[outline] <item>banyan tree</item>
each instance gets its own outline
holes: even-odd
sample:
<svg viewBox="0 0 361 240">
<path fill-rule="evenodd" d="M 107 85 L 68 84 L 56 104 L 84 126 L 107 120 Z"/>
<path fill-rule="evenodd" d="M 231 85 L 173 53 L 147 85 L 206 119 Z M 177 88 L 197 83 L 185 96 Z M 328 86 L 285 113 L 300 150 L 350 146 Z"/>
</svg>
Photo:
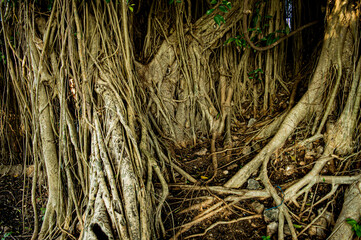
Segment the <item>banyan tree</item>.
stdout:
<svg viewBox="0 0 361 240">
<path fill-rule="evenodd" d="M 2 165 L 15 161 L 25 166 L 33 165 L 34 173 L 24 184 L 30 184 L 34 217 L 31 239 L 212 239 L 209 234 L 217 229 L 246 221 L 248 225 L 256 220 L 264 226 L 252 238 L 246 234 L 257 232 L 248 227 L 232 233 L 234 239 L 259 239 L 272 233 L 266 231 L 265 212 L 274 210 L 277 214 L 275 239 L 305 239 L 315 228 L 318 239 L 349 239 L 356 231 L 361 214 L 360 173 L 360 103 L 361 99 L 360 22 L 360 2 L 349 0 L 320 1 L 300 0 L 246 0 L 240 1 L 192 0 L 105 0 L 26 0 L 22 1 L 1 1 L 1 125 Z M 42 188 L 47 200 L 44 213 L 39 212 L 36 200 Z M 254 200 L 267 208 L 258 212 L 250 207 Z M 250 180 L 257 181 L 257 188 L 248 187 Z M 332 214 L 336 221 L 328 220 L 326 214 Z M 319 221 L 323 219 L 327 223 L 321 229 Z"/>
</svg>

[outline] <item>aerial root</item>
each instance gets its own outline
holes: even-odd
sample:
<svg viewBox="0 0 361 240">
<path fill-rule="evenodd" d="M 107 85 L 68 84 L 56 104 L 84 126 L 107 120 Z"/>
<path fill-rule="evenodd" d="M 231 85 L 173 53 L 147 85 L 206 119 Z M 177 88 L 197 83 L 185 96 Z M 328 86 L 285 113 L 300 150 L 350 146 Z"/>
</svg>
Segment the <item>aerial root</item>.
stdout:
<svg viewBox="0 0 361 240">
<path fill-rule="evenodd" d="M 43 239 L 44 237 L 45 236 L 53 231 L 55 223 L 56 223 L 55 218 L 55 210 L 53 206 L 52 207 L 51 202 L 49 199 L 44 217 L 44 219 L 39 235 L 39 239 Z"/>
<path fill-rule="evenodd" d="M 284 231 L 284 218 L 286 218 L 292 237 L 293 240 L 296 240 L 297 238 L 296 232 L 293 225 L 292 219 L 290 215 L 289 211 L 285 205 L 283 203 L 284 199 L 283 195 L 282 199 L 278 196 L 277 192 L 273 186 L 272 185 L 268 177 L 267 170 L 267 166 L 270 158 L 266 158 L 262 165 L 262 167 L 260 175 L 261 180 L 267 190 L 268 190 L 278 206 L 280 210 L 279 213 L 278 238 L 279 240 L 283 240 L 284 238 L 283 229 Z"/>
<path fill-rule="evenodd" d="M 169 185 L 170 188 L 176 188 L 201 191 L 209 191 L 219 195 L 232 194 L 224 199 L 215 203 L 217 197 L 211 197 L 199 203 L 193 205 L 179 212 L 178 214 L 183 214 L 188 212 L 197 210 L 202 212 L 192 219 L 192 221 L 176 228 L 181 228 L 171 239 L 175 239 L 195 225 L 200 223 L 205 220 L 212 217 L 226 209 L 232 207 L 237 203 L 243 200 L 250 199 L 265 199 L 272 197 L 279 208 L 278 233 L 278 239 L 284 239 L 284 235 L 285 221 L 292 235 L 292 239 L 296 239 L 311 227 L 318 219 L 322 217 L 325 212 L 333 201 L 329 201 L 321 213 L 299 233 L 297 234 L 293 224 L 292 215 L 297 221 L 299 220 L 296 214 L 292 213 L 283 202 L 282 199 L 270 182 L 267 175 L 267 162 L 266 160 L 262 167 L 260 177 L 266 189 L 261 190 L 231 189 L 220 186 L 198 186 L 174 184 Z M 332 186 L 331 190 L 323 197 L 310 207 L 312 208 L 331 198 L 341 184 L 352 184 L 361 179 L 361 174 L 354 176 L 327 176 L 317 175 L 307 183 L 305 187 L 295 192 L 291 192 L 295 195 L 288 195 L 286 200 L 286 194 L 283 195 L 284 201 L 290 201 L 294 200 L 296 202 L 296 206 L 301 208 L 301 215 L 311 208 L 304 209 L 304 200 L 301 207 L 297 202 L 295 196 L 300 196 L 304 193 L 306 199 L 313 186 L 318 183 L 331 184 Z M 185 237 L 187 239 L 204 236 L 215 227 L 222 224 L 229 224 L 245 220 L 249 220 L 257 218 L 263 218 L 262 214 L 256 214 L 247 211 L 247 213 L 254 214 L 254 215 L 243 217 L 229 221 L 218 221 L 212 224 L 201 233 L 195 234 Z M 299 183 L 297 182 L 289 187 L 286 191 Z M 208 208 L 207 209 L 203 211 L 204 208 Z"/>
<path fill-rule="evenodd" d="M 180 235 L 188 230 L 193 226 L 217 214 L 217 213 L 222 211 L 234 205 L 240 201 L 239 197 L 235 197 L 229 196 L 231 197 L 227 197 L 224 201 L 220 202 L 217 203 L 205 211 L 193 218 L 193 221 L 190 222 L 176 228 L 182 228 L 170 239 L 175 240 L 180 236 Z M 228 201 L 231 201 L 231 203 L 227 204 L 226 203 L 223 207 L 222 205 Z"/>
<path fill-rule="evenodd" d="M 180 174 L 188 180 L 193 183 L 197 183 L 198 181 L 185 171 L 177 165 L 171 161 L 171 167 L 173 168 Z"/>
<path fill-rule="evenodd" d="M 213 176 L 206 182 L 208 183 L 212 181 L 217 175 L 218 167 L 218 163 L 216 149 L 216 139 L 218 135 L 216 132 L 212 134 L 211 147 L 212 162 L 213 168 L 213 172 L 214 170 Z"/>
<path fill-rule="evenodd" d="M 211 199 L 206 200 L 200 203 L 192 205 L 189 207 L 179 212 L 179 214 L 182 214 L 190 211 L 197 210 L 203 210 L 203 208 L 205 208 L 211 204 L 215 201 L 215 198 L 211 198 Z"/>
<path fill-rule="evenodd" d="M 301 235 L 306 231 L 313 225 L 318 221 L 318 219 L 322 217 L 328 208 L 328 207 L 332 201 L 329 201 L 326 206 L 321 213 L 321 215 L 320 213 L 317 217 L 316 216 L 314 220 L 312 220 L 312 222 L 305 227 L 297 236 L 297 237 Z"/>
<path fill-rule="evenodd" d="M 292 239 L 295 240 L 315 223 L 325 212 L 332 201 L 329 201 L 322 213 L 317 216 L 307 227 L 297 234 L 293 223 L 292 216 L 298 221 L 297 215 L 291 212 L 284 203 L 291 201 L 301 210 L 301 215 L 310 208 L 304 210 L 305 203 L 308 195 L 314 185 L 320 183 L 332 185 L 332 189 L 323 197 L 310 207 L 312 208 L 331 198 L 341 184 L 351 184 L 361 179 L 361 175 L 351 176 L 325 176 L 319 175 L 322 169 L 328 161 L 334 158 L 339 158 L 337 156 L 330 154 L 330 150 L 326 148 L 324 154 L 316 161 L 314 166 L 310 172 L 300 179 L 284 190 L 283 197 L 279 196 L 275 188 L 271 183 L 267 174 L 267 166 L 269 161 L 269 157 L 263 158 L 261 171 L 259 176 L 266 189 L 261 190 L 255 190 L 237 189 L 220 186 L 197 186 L 173 184 L 169 186 L 184 189 L 213 192 L 218 195 L 232 194 L 219 202 L 215 203 L 216 197 L 204 201 L 192 207 L 185 209 L 182 213 L 188 212 L 192 210 L 200 210 L 205 207 L 209 207 L 199 214 L 190 222 L 180 226 L 181 229 L 172 238 L 177 239 L 180 235 L 188 230 L 193 226 L 209 218 L 214 216 L 221 211 L 245 199 L 254 199 L 258 198 L 263 199 L 271 197 L 273 198 L 279 210 L 278 231 L 278 239 L 284 239 L 285 221 L 292 235 Z M 219 224 L 226 224 L 244 220 L 247 218 L 240 218 L 233 221 L 219 221 L 211 225 L 202 233 L 195 234 L 187 237 L 186 239 L 194 237 L 204 236 L 208 232 Z M 304 200 L 301 205 L 297 202 L 297 198 L 304 195 Z M 246 216 L 250 219 L 261 217 L 261 215 Z"/>
<path fill-rule="evenodd" d="M 256 215 L 244 217 L 242 217 L 229 221 L 218 221 L 207 228 L 203 233 L 191 235 L 184 238 L 185 239 L 189 239 L 191 238 L 204 236 L 208 231 L 219 225 L 224 224 L 230 224 L 235 223 L 240 221 L 249 220 L 257 218 L 262 218 L 262 215 L 260 214 L 256 214 Z"/>
</svg>

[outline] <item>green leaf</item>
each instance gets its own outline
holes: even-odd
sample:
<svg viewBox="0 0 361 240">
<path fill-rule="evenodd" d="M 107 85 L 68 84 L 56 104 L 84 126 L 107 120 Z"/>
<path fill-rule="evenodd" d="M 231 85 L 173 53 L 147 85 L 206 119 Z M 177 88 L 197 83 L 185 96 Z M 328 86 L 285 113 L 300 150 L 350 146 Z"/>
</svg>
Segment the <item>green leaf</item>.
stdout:
<svg viewBox="0 0 361 240">
<path fill-rule="evenodd" d="M 174 2 L 174 0 L 169 0 L 169 5 L 173 4 Z"/>
<path fill-rule="evenodd" d="M 266 19 L 270 19 L 274 17 L 270 15 L 266 15 L 265 17 Z"/>
<path fill-rule="evenodd" d="M 13 232 L 8 232 L 4 234 L 4 236 L 5 238 L 10 236 Z"/>
<path fill-rule="evenodd" d="M 110 3 L 110 0 L 106 0 L 106 3 Z"/>
<path fill-rule="evenodd" d="M 224 43 L 224 45 L 226 45 L 236 40 L 235 38 L 231 38 L 227 39 Z"/>
<path fill-rule="evenodd" d="M 357 223 L 354 219 L 348 218 L 347 217 L 346 222 L 352 226 L 356 225 Z"/>
<path fill-rule="evenodd" d="M 228 8 L 229 9 L 231 9 L 232 5 L 231 2 L 224 0 L 222 2 L 222 4 Z"/>
<path fill-rule="evenodd" d="M 214 17 L 214 22 L 215 20 L 216 24 L 220 26 L 222 22 L 225 23 L 225 21 L 223 17 L 224 16 L 222 16 L 218 14 Z"/>
<path fill-rule="evenodd" d="M 361 237 L 361 231 L 356 231 L 356 235 L 359 237 Z"/>
<path fill-rule="evenodd" d="M 182 1 L 180 0 L 175 1 L 178 3 L 182 3 Z"/>
<path fill-rule="evenodd" d="M 236 39 L 235 42 L 237 46 L 242 47 L 242 41 L 238 39 Z"/>
<path fill-rule="evenodd" d="M 220 26 L 221 24 L 221 20 L 219 16 L 221 15 L 216 15 L 214 18 L 215 23 Z"/>
<path fill-rule="evenodd" d="M 245 39 L 241 39 L 241 45 L 244 47 L 248 46 L 247 45 L 247 43 Z"/>
<path fill-rule="evenodd" d="M 133 6 L 136 4 L 132 4 L 128 7 L 131 12 L 135 11 L 134 10 Z"/>
<path fill-rule="evenodd" d="M 213 5 L 216 4 L 217 4 L 218 1 L 217 0 L 213 0 L 209 3 Z"/>
<path fill-rule="evenodd" d="M 46 208 L 40 208 L 40 209 L 43 215 L 44 213 L 45 215 L 46 209 Z"/>
<path fill-rule="evenodd" d="M 229 12 L 228 11 L 228 10 L 225 6 L 221 5 L 219 7 L 220 11 L 224 12 L 225 13 Z"/>
<path fill-rule="evenodd" d="M 360 225 L 357 224 L 357 222 L 354 226 L 353 224 L 352 230 L 356 232 L 361 231 Z"/>
<path fill-rule="evenodd" d="M 302 228 L 302 225 L 293 224 L 294 228 Z"/>
<path fill-rule="evenodd" d="M 208 15 L 212 13 L 215 9 L 210 9 L 205 13 Z"/>
</svg>

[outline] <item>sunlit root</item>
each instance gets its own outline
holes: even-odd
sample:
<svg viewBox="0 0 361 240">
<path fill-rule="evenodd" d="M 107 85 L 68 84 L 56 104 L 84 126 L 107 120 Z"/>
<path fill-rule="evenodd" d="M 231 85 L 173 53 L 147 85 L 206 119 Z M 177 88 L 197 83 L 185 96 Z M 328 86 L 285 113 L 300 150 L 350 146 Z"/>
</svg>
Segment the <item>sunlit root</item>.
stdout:
<svg viewBox="0 0 361 240">
<path fill-rule="evenodd" d="M 343 205 L 342 210 L 337 220 L 329 239 L 332 240 L 347 239 L 351 239 L 354 233 L 351 226 L 346 221 L 347 218 L 353 219 L 357 222 L 360 219 L 361 215 L 361 182 L 359 181 L 350 186 L 346 192 Z"/>
</svg>

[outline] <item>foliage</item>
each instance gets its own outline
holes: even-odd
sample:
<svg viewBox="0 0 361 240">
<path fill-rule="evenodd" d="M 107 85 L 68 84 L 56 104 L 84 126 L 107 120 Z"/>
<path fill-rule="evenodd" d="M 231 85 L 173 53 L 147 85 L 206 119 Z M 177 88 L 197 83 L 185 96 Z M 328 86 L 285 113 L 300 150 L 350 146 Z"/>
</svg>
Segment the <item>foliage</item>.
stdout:
<svg viewBox="0 0 361 240">
<path fill-rule="evenodd" d="M 174 2 L 174 0 L 169 0 L 169 4 L 173 4 Z M 182 1 L 180 0 L 175 1 L 178 3 L 182 3 Z"/>
<path fill-rule="evenodd" d="M 5 65 L 6 63 L 6 57 L 1 51 L 0 54 L 0 61 L 2 61 Z"/>
<path fill-rule="evenodd" d="M 262 240 L 270 240 L 272 238 L 269 236 L 262 236 Z"/>
<path fill-rule="evenodd" d="M 135 4 L 131 4 L 130 5 L 129 0 L 127 0 L 127 4 L 130 11 L 133 12 L 134 10 L 134 8 Z M 110 2 L 110 0 L 105 0 L 108 5 Z M 120 2 L 121 1 L 116 2 L 119 4 Z"/>
<path fill-rule="evenodd" d="M 352 226 L 352 230 L 355 232 L 358 237 L 361 237 L 361 225 L 359 223 L 358 224 L 356 220 L 349 218 L 347 218 L 346 221 L 348 224 Z"/>
<path fill-rule="evenodd" d="M 232 3 L 226 0 L 223 0 L 219 6 L 218 5 L 218 9 L 220 12 L 227 13 L 232 7 Z M 225 23 L 225 20 L 223 16 L 219 14 L 216 14 L 213 19 L 216 24 L 220 26 L 223 23 Z M 217 8 L 211 8 L 213 9 L 209 9 L 206 13 L 208 15 L 212 14 L 216 9 Z M 211 3 L 212 5 L 216 5 L 218 2 L 218 0 L 212 0 Z M 168 4 L 173 4 L 174 2 L 174 0 L 169 0 Z M 176 3 L 182 3 L 182 1 L 181 0 L 177 0 Z"/>
<path fill-rule="evenodd" d="M 227 39 L 224 43 L 224 45 L 227 45 L 228 43 L 235 42 L 236 45 L 241 48 L 247 47 L 248 45 L 245 39 L 244 40 L 244 35 L 242 34 L 240 35 L 236 35 L 238 36 Z"/>
<path fill-rule="evenodd" d="M 256 69 L 248 73 L 249 79 L 255 79 L 260 81 L 259 75 L 264 73 L 265 72 L 261 69 L 260 68 Z"/>
<path fill-rule="evenodd" d="M 228 9 L 229 11 L 232 7 L 231 2 L 227 1 L 228 0 L 223 0 L 221 4 L 218 7 L 219 11 L 224 13 L 228 13 Z M 225 21 L 224 17 L 219 14 L 217 14 L 214 16 L 214 20 L 216 24 L 220 26 L 222 24 L 220 23 L 225 23 Z M 209 15 L 215 11 L 216 9 L 217 8 L 212 8 L 207 11 L 206 14 Z M 213 5 L 217 4 L 219 2 L 216 0 L 212 0 L 211 3 Z"/>
<path fill-rule="evenodd" d="M 127 4 L 129 5 L 128 7 L 131 12 L 135 11 L 134 10 L 134 8 L 135 4 L 130 4 L 129 1 L 130 0 L 127 0 Z"/>
<path fill-rule="evenodd" d="M 280 34 L 288 35 L 290 33 L 290 29 L 287 23 L 285 29 L 280 29 L 275 31 L 271 33 L 267 33 L 267 30 L 270 25 L 269 23 L 275 16 L 268 15 L 264 16 L 264 20 L 262 22 L 262 17 L 260 13 L 260 4 L 268 0 L 261 0 L 256 3 L 253 17 L 251 23 L 251 27 L 246 30 L 250 33 L 253 32 L 257 34 L 250 39 L 256 46 L 260 46 L 261 41 L 267 46 L 271 45 L 280 39 Z M 243 34 L 230 38 L 225 41 L 224 45 L 233 42 L 239 47 L 249 47 L 244 38 Z M 258 28 L 257 25 L 260 21 L 261 23 Z M 210 9 L 213 10 L 215 9 Z"/>
<path fill-rule="evenodd" d="M 1 240 L 5 240 L 10 236 L 12 236 L 10 235 L 14 232 L 6 232 L 8 233 L 4 233 L 3 238 L 2 236 Z"/>
</svg>

